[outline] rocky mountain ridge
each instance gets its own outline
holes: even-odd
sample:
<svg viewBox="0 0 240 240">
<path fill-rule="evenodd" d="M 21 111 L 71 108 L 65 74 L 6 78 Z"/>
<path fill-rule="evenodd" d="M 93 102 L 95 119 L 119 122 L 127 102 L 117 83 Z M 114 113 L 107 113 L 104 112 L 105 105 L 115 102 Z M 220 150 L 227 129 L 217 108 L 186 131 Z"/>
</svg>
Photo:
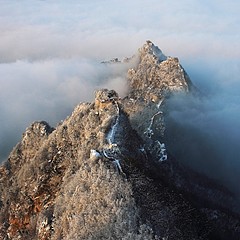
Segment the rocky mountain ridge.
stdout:
<svg viewBox="0 0 240 240">
<path fill-rule="evenodd" d="M 165 130 L 165 114 L 167 110 L 166 100 L 175 92 L 192 93 L 196 90 L 190 79 L 177 58 L 166 57 L 152 42 L 147 41 L 134 57 L 138 60 L 135 68 L 128 71 L 129 94 L 122 100 L 114 90 L 101 89 L 95 92 L 95 100 L 91 103 L 81 103 L 76 107 L 71 115 L 54 129 L 45 122 L 34 122 L 25 132 L 22 138 L 0 169 L 1 212 L 0 219 L 0 239 L 137 239 L 238 239 L 240 232 L 239 207 L 233 195 L 228 190 L 209 179 L 182 166 L 168 151 L 164 142 Z M 122 64 L 117 61 L 112 61 L 112 64 Z"/>
</svg>

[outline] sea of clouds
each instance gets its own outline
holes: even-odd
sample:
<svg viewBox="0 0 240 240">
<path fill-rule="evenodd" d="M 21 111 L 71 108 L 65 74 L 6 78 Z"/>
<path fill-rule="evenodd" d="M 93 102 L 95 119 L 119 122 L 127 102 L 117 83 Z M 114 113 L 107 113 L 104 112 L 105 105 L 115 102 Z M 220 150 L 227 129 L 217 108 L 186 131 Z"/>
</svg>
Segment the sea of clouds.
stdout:
<svg viewBox="0 0 240 240">
<path fill-rule="evenodd" d="M 171 149 L 174 155 L 179 155 L 181 160 L 197 167 L 204 166 L 203 171 L 216 178 L 229 179 L 231 183 L 237 180 L 237 172 L 240 168 L 240 157 L 238 144 L 240 140 L 240 92 L 240 32 L 238 31 L 240 22 L 240 2 L 233 0 L 216 0 L 206 1 L 186 0 L 180 1 L 174 0 L 166 1 L 148 0 L 118 1 L 114 0 L 82 1 L 38 1 L 24 0 L 20 1 L 1 1 L 0 18 L 0 161 L 5 160 L 13 147 L 20 139 L 22 133 L 29 124 L 36 120 L 45 120 L 54 126 L 72 112 L 75 105 L 82 101 L 92 101 L 94 94 L 94 90 L 101 87 L 115 88 L 123 96 L 127 90 L 125 79 L 128 66 L 118 67 L 110 67 L 99 63 L 102 61 L 117 57 L 122 58 L 132 56 L 145 41 L 150 39 L 167 55 L 179 57 L 181 63 L 196 86 L 208 97 L 203 100 L 190 100 L 183 97 L 172 100 L 170 116 L 171 120 L 182 127 L 184 133 L 188 130 L 181 149 Z M 208 147 L 210 143 L 215 154 L 209 154 Z M 197 144 L 189 145 L 189 139 L 193 140 Z M 197 143 L 207 139 L 203 145 Z M 177 134 L 176 138 L 182 139 Z M 181 154 L 185 151 L 189 154 Z"/>
</svg>

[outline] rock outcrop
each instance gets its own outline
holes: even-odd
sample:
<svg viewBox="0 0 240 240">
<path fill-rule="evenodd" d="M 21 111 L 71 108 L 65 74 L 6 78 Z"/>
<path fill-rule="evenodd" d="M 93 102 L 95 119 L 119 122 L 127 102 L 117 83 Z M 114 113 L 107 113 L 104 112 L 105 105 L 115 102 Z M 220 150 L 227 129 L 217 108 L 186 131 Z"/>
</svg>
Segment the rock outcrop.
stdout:
<svg viewBox="0 0 240 240">
<path fill-rule="evenodd" d="M 176 239 L 181 240 L 204 239 L 238 239 L 240 232 L 240 221 L 238 205 L 230 192 L 206 177 L 196 173 L 181 165 L 171 155 L 164 144 L 166 101 L 174 92 L 190 93 L 196 89 L 177 59 L 165 56 L 158 47 L 148 40 L 134 57 L 138 59 L 137 67 L 128 72 L 129 94 L 121 100 L 114 90 L 101 89 L 95 93 L 95 100 L 91 103 L 80 103 L 69 117 L 54 129 L 45 122 L 35 122 L 25 132 L 22 138 L 10 155 L 8 160 L 0 168 L 0 239 L 70 239 Z M 122 64 L 117 60 L 111 63 Z"/>
</svg>

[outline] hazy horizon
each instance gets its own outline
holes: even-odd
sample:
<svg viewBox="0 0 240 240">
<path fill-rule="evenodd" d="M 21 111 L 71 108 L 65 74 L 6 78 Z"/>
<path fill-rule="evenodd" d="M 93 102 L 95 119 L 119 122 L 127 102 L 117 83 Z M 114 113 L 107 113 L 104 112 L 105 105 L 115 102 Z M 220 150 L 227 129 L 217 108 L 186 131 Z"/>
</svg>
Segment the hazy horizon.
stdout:
<svg viewBox="0 0 240 240">
<path fill-rule="evenodd" d="M 26 127 L 35 120 L 45 120 L 54 126 L 68 115 L 79 102 L 93 100 L 93 90 L 99 87 L 105 87 L 114 88 L 124 94 L 126 90 L 124 79 L 124 72 L 127 68 L 119 69 L 107 68 L 98 63 L 116 57 L 120 59 L 131 56 L 149 39 L 162 50 L 165 55 L 178 57 L 194 84 L 203 92 L 209 95 L 209 101 L 200 104 L 205 110 L 205 116 L 193 121 L 200 122 L 199 126 L 209 129 L 213 129 L 213 136 L 223 137 L 223 141 L 217 141 L 216 148 L 225 146 L 231 153 L 231 158 L 226 161 L 220 160 L 220 168 L 229 171 L 224 177 L 229 177 L 233 168 L 240 169 L 240 155 L 235 142 L 240 140 L 239 126 L 240 108 L 240 46 L 239 17 L 240 3 L 233 0 L 192 1 L 188 0 L 178 1 L 174 0 L 168 1 L 120 1 L 101 0 L 97 1 L 1 1 L 0 18 L 0 28 L 1 32 L 0 45 L 0 117 L 0 161 L 6 159 L 10 151 L 19 140 Z M 193 111 L 186 112 L 180 110 L 172 115 L 176 121 L 183 121 L 183 112 L 191 119 Z M 224 128 L 223 135 L 218 133 Z"/>
</svg>

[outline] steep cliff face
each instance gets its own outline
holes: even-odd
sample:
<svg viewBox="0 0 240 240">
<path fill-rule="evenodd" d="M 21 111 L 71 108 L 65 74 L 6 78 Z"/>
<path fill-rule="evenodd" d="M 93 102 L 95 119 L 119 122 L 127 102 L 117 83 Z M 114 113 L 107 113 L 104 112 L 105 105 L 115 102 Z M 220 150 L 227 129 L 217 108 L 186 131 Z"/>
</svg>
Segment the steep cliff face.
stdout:
<svg viewBox="0 0 240 240">
<path fill-rule="evenodd" d="M 149 40 L 139 50 L 135 57 L 138 61 L 137 66 L 128 72 L 129 94 L 121 100 L 114 90 L 101 89 L 95 93 L 95 100 L 91 103 L 80 103 L 69 117 L 54 129 L 45 122 L 34 122 L 25 132 L 21 140 L 11 153 L 8 160 L 0 169 L 1 212 L 0 219 L 0 239 L 139 239 L 236 239 L 240 232 L 239 217 L 234 197 L 224 189 L 205 177 L 188 170 L 179 164 L 167 150 L 164 144 L 166 101 L 174 92 L 190 93 L 194 88 L 189 78 L 177 59 L 167 57 Z M 219 233 L 218 227 L 223 228 Z"/>
</svg>

